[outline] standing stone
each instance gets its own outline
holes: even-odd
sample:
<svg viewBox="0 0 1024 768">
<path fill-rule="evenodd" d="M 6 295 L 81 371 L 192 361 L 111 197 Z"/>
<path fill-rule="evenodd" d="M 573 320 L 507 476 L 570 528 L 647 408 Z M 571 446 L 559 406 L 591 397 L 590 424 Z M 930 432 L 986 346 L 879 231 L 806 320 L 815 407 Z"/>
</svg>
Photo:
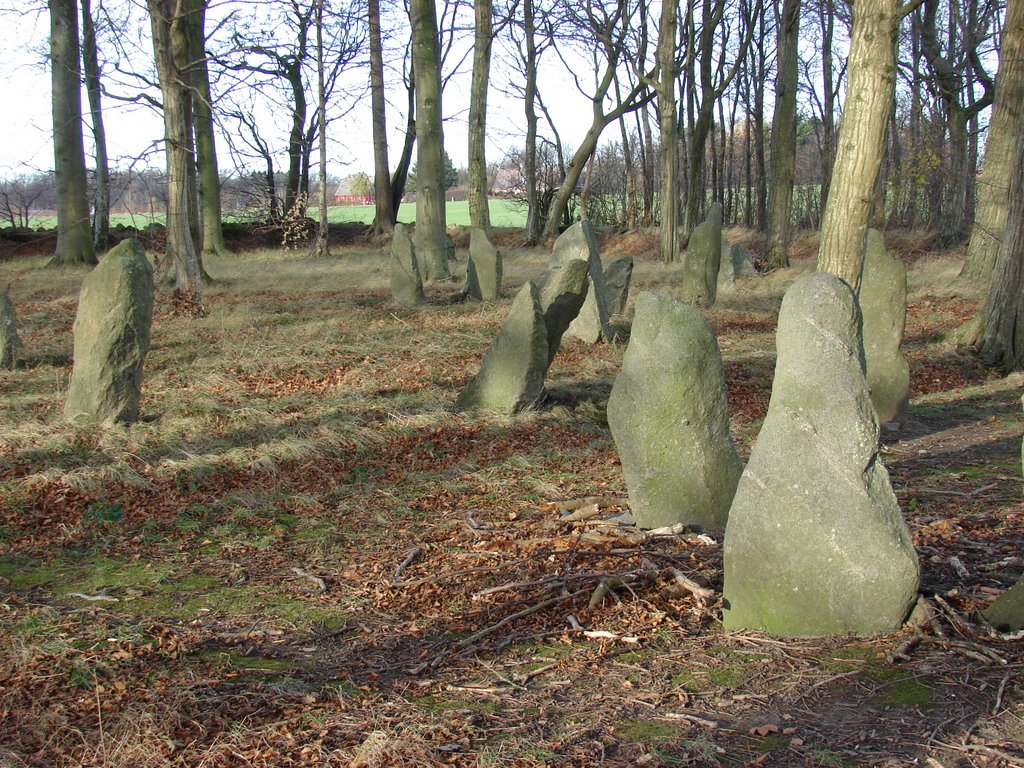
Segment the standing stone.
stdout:
<svg viewBox="0 0 1024 768">
<path fill-rule="evenodd" d="M 608 422 L 619 454 L 634 520 L 642 528 L 654 528 L 678 523 L 722 529 L 743 467 L 731 438 L 721 357 L 715 336 L 703 313 L 686 303 L 644 291 L 637 298 L 629 345 L 624 355 L 621 371 L 615 379 L 607 407 Z"/>
<path fill-rule="evenodd" d="M 571 323 L 578 315 L 583 305 L 589 290 L 589 270 L 588 263 L 581 259 L 573 259 L 566 262 L 559 268 L 551 272 L 541 292 L 540 303 L 545 323 L 549 366 L 560 347 L 561 338 Z"/>
<path fill-rule="evenodd" d="M 481 369 L 460 395 L 455 406 L 459 410 L 482 409 L 512 414 L 536 404 L 542 395 L 544 375 L 548 366 L 547 332 L 536 285 L 529 280 L 517 295 L 502 329 L 485 353 Z"/>
<path fill-rule="evenodd" d="M 608 321 L 609 313 L 605 304 L 606 291 L 604 273 L 600 258 L 596 234 L 589 220 L 583 220 L 573 225 L 556 240 L 552 253 L 552 267 L 558 267 L 570 259 L 583 258 L 588 262 L 590 287 L 583 306 L 567 332 L 571 335 L 593 345 L 603 339 L 608 340 L 612 339 L 612 332 Z"/>
<path fill-rule="evenodd" d="M 415 247 L 406 225 L 396 223 L 391 244 L 391 254 L 389 262 L 390 284 L 393 301 L 397 304 L 412 306 L 425 304 L 425 297 L 420 273 L 416 258 Z"/>
<path fill-rule="evenodd" d="M 1002 632 L 1017 632 L 1024 629 L 1024 577 L 1013 586 L 989 605 L 983 613 L 984 618 L 995 628 Z"/>
<path fill-rule="evenodd" d="M 684 256 L 682 294 L 683 300 L 703 309 L 713 307 L 716 299 L 718 276 L 721 256 L 722 205 L 716 202 L 710 208 L 707 219 L 694 229 Z"/>
<path fill-rule="evenodd" d="M 74 336 L 73 371 L 64 411 L 65 417 L 72 420 L 91 422 L 133 422 L 138 419 L 144 359 L 149 347 L 153 302 L 153 270 L 137 240 L 126 240 L 109 252 L 83 281 L 73 332 Z"/>
<path fill-rule="evenodd" d="M 750 256 L 741 245 L 737 243 L 730 246 L 727 241 L 722 239 L 721 262 L 718 276 L 717 291 L 722 292 L 734 289 L 736 284 L 737 280 L 756 277 L 757 273 Z"/>
<path fill-rule="evenodd" d="M 907 414 L 910 388 L 909 364 L 900 349 L 906 321 L 907 301 L 907 274 L 905 266 L 887 251 L 882 234 L 872 228 L 868 233 L 859 299 L 863 322 L 863 333 L 866 374 L 873 404 L 880 423 L 901 422 Z"/>
<path fill-rule="evenodd" d="M 0 295 L 0 369 L 14 369 L 16 366 L 18 351 L 21 345 L 17 330 L 17 320 L 14 306 L 9 297 L 9 291 L 5 289 Z"/>
<path fill-rule="evenodd" d="M 606 308 L 609 316 L 619 314 L 625 311 L 627 303 L 630 283 L 634 264 L 632 256 L 624 256 L 610 263 L 605 271 Z"/>
<path fill-rule="evenodd" d="M 797 280 L 784 296 L 777 329 L 777 363 L 769 409 L 730 509 L 724 542 L 724 629 L 762 629 L 782 636 L 869 635 L 898 628 L 915 602 L 919 579 L 916 555 L 878 451 L 878 426 L 864 374 L 858 304 L 849 286 L 834 275 L 816 272 Z"/>
<path fill-rule="evenodd" d="M 490 241 L 484 231 L 474 227 L 470 233 L 470 245 L 467 269 L 467 282 L 465 292 L 468 297 L 483 301 L 494 301 L 500 298 L 503 267 L 501 253 Z"/>
</svg>

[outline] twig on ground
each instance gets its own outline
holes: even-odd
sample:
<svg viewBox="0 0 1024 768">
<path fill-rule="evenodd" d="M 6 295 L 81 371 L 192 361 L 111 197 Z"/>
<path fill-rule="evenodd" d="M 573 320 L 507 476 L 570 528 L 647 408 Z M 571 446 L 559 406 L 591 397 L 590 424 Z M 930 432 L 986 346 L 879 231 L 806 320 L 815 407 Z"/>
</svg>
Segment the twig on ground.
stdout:
<svg viewBox="0 0 1024 768">
<path fill-rule="evenodd" d="M 628 499 L 619 497 L 591 496 L 578 499 L 558 502 L 550 502 L 547 506 L 561 512 L 568 512 L 595 505 L 601 508 L 624 505 L 628 503 Z"/>
<path fill-rule="evenodd" d="M 323 579 L 308 572 L 301 568 L 294 567 L 290 570 L 298 576 L 309 579 L 317 585 L 317 590 L 319 593 L 323 593 L 327 591 L 327 584 Z"/>
<path fill-rule="evenodd" d="M 421 547 L 415 546 L 406 557 L 397 567 L 392 580 L 392 584 L 398 584 L 399 579 L 403 571 L 420 555 L 422 551 Z"/>
<path fill-rule="evenodd" d="M 702 586 L 688 577 L 675 567 L 667 568 L 677 584 L 691 593 L 699 600 L 712 599 L 716 595 L 713 591 Z"/>
<path fill-rule="evenodd" d="M 966 579 L 970 578 L 970 573 L 957 556 L 951 556 L 948 560 L 949 563 L 957 573 L 961 579 Z"/>
<path fill-rule="evenodd" d="M 74 597 L 91 602 L 120 602 L 119 598 L 107 595 L 100 594 L 98 595 L 90 595 L 79 592 L 71 592 L 66 594 L 70 597 Z"/>
<path fill-rule="evenodd" d="M 994 704 L 991 712 L 993 716 L 997 715 L 1002 707 L 1004 693 L 1009 680 L 1011 676 L 1011 673 L 1007 673 L 1002 679 L 998 688 Z"/>
<path fill-rule="evenodd" d="M 559 522 L 564 523 L 583 522 L 595 517 L 601 513 L 602 509 L 598 504 L 592 504 L 580 508 L 575 511 L 565 515 L 559 518 Z"/>
</svg>

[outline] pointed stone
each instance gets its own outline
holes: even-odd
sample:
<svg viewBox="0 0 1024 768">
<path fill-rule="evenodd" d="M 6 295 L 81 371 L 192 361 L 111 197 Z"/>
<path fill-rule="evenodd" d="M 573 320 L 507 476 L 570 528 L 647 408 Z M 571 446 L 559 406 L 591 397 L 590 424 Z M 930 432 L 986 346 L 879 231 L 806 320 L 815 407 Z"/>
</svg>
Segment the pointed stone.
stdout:
<svg viewBox="0 0 1024 768">
<path fill-rule="evenodd" d="M 578 315 L 585 301 L 590 285 L 588 263 L 581 259 L 572 259 L 551 271 L 540 295 L 540 302 L 546 328 L 548 356 L 548 366 L 552 362 L 560 346 L 561 339 L 571 323 Z"/>
<path fill-rule="evenodd" d="M 730 436 L 721 356 L 715 336 L 703 313 L 689 304 L 643 291 L 638 295 L 629 343 L 607 405 L 607 418 L 620 458 L 635 524 L 643 529 L 680 524 L 722 529 L 743 467 Z"/>
<path fill-rule="evenodd" d="M 0 293 L 0 368 L 7 369 L 15 369 L 17 362 L 18 352 L 21 346 L 20 340 L 17 331 L 17 321 L 15 308 L 10 299 L 8 291 L 6 289 Z"/>
<path fill-rule="evenodd" d="M 908 411 L 910 387 L 909 365 L 900 348 L 905 327 L 907 306 L 907 268 L 886 250 L 883 234 L 871 228 L 868 233 L 859 299 L 863 320 L 863 332 L 866 373 L 872 401 L 880 422 L 886 423 L 903 421 Z"/>
<path fill-rule="evenodd" d="M 391 254 L 389 262 L 390 281 L 393 303 L 408 306 L 417 306 L 425 303 L 425 298 L 422 281 L 416 257 L 415 247 L 406 225 L 395 224 L 391 245 Z"/>
<path fill-rule="evenodd" d="M 510 415 L 536 404 L 542 395 L 544 374 L 548 366 L 547 331 L 541 309 L 538 288 L 529 280 L 516 296 L 508 316 L 498 336 L 486 351 L 481 368 L 458 398 L 456 405 L 457 410 L 491 410 Z"/>
<path fill-rule="evenodd" d="M 126 240 L 105 255 L 83 282 L 74 327 L 74 366 L 64 410 L 65 418 L 86 422 L 133 422 L 138 419 L 144 360 L 149 347 L 153 302 L 153 270 L 140 244 L 134 240 Z"/>
<path fill-rule="evenodd" d="M 632 272 L 634 265 L 632 256 L 625 256 L 611 262 L 605 270 L 606 307 L 609 316 L 620 314 L 626 310 Z"/>
<path fill-rule="evenodd" d="M 723 628 L 763 630 L 783 636 L 869 635 L 900 627 L 916 600 L 919 578 L 916 554 L 878 450 L 878 426 L 864 374 L 859 311 L 853 292 L 842 280 L 826 272 L 802 276 L 786 293 L 778 319 L 777 362 L 769 409 L 732 503 L 724 541 Z"/>
<path fill-rule="evenodd" d="M 484 231 L 474 227 L 470 232 L 469 260 L 467 266 L 467 282 L 465 292 L 468 297 L 482 301 L 494 301 L 500 299 L 503 267 L 501 253 L 491 242 Z"/>
<path fill-rule="evenodd" d="M 691 236 L 684 256 L 682 292 L 682 300 L 702 308 L 711 308 L 716 300 L 718 278 L 721 254 L 722 206 L 718 202 L 711 206 L 706 220 L 696 227 Z"/>
<path fill-rule="evenodd" d="M 565 231 L 555 242 L 552 252 L 552 267 L 557 267 L 572 259 L 584 259 L 588 262 L 590 286 L 584 304 L 576 318 L 567 330 L 568 334 L 591 344 L 611 339 L 612 333 L 608 320 L 609 315 L 605 302 L 606 291 L 603 267 L 600 258 L 596 234 L 590 221 L 584 220 L 575 224 Z"/>
</svg>

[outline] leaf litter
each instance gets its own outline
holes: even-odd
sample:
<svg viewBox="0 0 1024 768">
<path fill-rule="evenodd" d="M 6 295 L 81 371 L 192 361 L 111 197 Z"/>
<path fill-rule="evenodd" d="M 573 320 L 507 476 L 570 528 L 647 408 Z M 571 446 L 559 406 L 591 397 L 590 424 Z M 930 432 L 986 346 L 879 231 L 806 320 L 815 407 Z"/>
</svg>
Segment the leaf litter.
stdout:
<svg viewBox="0 0 1024 768">
<path fill-rule="evenodd" d="M 600 417 L 608 387 L 578 389 L 577 381 L 611 382 L 623 345 L 591 348 L 573 341 L 550 375 L 555 404 L 515 419 L 468 418 L 439 408 L 469 376 L 502 316 L 495 308 L 465 313 L 445 288 L 420 315 L 397 318 L 374 291 L 308 293 L 293 285 L 258 294 L 262 312 L 337 316 L 337 335 L 371 323 L 377 335 L 359 356 L 343 343 L 320 344 L 311 329 L 255 366 L 222 366 L 224 408 L 253 408 L 265 422 L 246 433 L 250 459 L 238 461 L 218 447 L 232 440 L 232 413 L 203 415 L 198 391 L 181 404 L 170 389 L 147 392 L 149 408 L 163 410 L 165 425 L 141 426 L 120 445 L 73 437 L 48 449 L 29 434 L 0 444 L 0 646 L 0 759 L 18 765 L 658 766 L 663 765 L 1024 765 L 1024 658 L 1019 639 L 996 636 L 978 622 L 977 612 L 1023 572 L 1024 506 L 1021 502 L 1019 376 L 1000 379 L 939 343 L 938 334 L 967 318 L 977 303 L 931 297 L 911 307 L 908 334 L 915 400 L 911 417 L 883 452 L 923 566 L 923 617 L 913 626 L 874 639 L 785 639 L 720 629 L 721 532 L 678 530 L 652 535 L 615 522 L 629 507 L 611 437 Z M 710 314 L 723 347 L 733 427 L 746 454 L 767 408 L 773 366 L 774 316 L 725 307 Z M 176 372 L 196 323 L 216 323 L 225 303 L 213 290 L 206 318 L 162 317 L 164 345 L 151 356 L 147 377 Z M 300 429 L 316 450 L 275 456 L 275 438 Z M 101 497 L 61 478 L 110 467 Z M 222 355 L 253 325 L 247 322 L 204 337 Z M 24 393 L 30 406 L 52 396 L 34 379 Z M 440 328 L 450 337 L 416 350 L 415 340 Z M 659 265 L 640 259 L 637 272 L 656 280 Z M 374 439 L 346 439 L 356 428 L 375 432 Z M 25 320 L 42 325 L 45 300 Z M 124 483 L 128 467 L 148 484 Z"/>
</svg>

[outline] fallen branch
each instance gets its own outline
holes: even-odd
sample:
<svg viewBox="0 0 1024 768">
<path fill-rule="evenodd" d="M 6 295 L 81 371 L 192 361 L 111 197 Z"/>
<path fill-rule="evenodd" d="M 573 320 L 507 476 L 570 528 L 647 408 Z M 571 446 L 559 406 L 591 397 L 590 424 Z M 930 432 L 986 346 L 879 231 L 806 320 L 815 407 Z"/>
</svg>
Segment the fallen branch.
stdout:
<svg viewBox="0 0 1024 768">
<path fill-rule="evenodd" d="M 422 552 L 421 547 L 417 546 L 412 549 L 404 560 L 397 567 L 393 577 L 392 583 L 397 584 L 402 573 Z"/>
<path fill-rule="evenodd" d="M 580 522 L 588 520 L 600 514 L 602 510 L 598 504 L 593 504 L 581 507 L 575 511 L 560 517 L 559 522 L 565 523 Z"/>
<path fill-rule="evenodd" d="M 603 508 L 625 505 L 628 503 L 628 499 L 619 497 L 591 496 L 578 499 L 558 502 L 550 502 L 547 506 L 561 512 L 569 512 L 594 505 Z"/>
<path fill-rule="evenodd" d="M 686 713 L 666 712 L 658 716 L 654 719 L 679 720 L 685 720 L 712 729 L 718 728 L 719 724 L 715 721 Z"/>
</svg>

